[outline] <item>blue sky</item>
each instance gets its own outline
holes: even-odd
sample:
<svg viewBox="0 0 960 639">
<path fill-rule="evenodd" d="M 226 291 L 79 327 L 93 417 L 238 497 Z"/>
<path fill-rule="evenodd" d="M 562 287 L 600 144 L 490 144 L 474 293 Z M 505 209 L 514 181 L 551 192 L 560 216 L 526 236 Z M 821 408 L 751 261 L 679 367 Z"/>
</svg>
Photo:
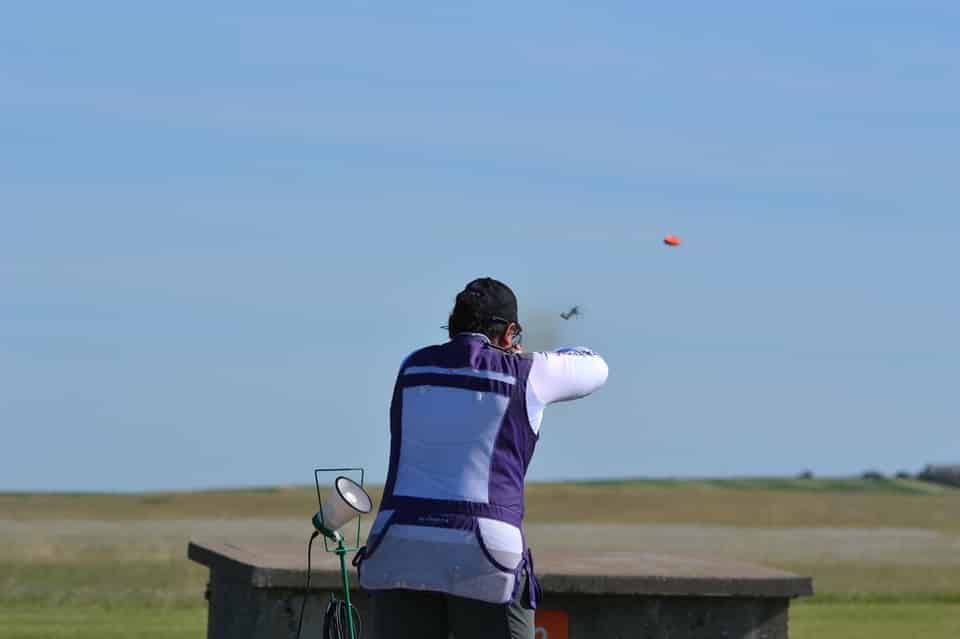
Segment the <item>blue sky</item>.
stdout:
<svg viewBox="0 0 960 639">
<path fill-rule="evenodd" d="M 472 277 L 492 275 L 515 287 L 531 346 L 585 344 L 605 354 L 612 370 L 608 386 L 586 401 L 548 408 L 532 478 L 775 474 L 915 470 L 932 461 L 960 461 L 960 422 L 955 389 L 960 375 L 957 150 L 960 146 L 960 8 L 949 2 L 702 3 L 673 7 L 627 3 L 484 3 L 468 10 L 427 3 L 292 3 L 268 7 L 262 3 L 21 3 L 6 9 L 0 36 L 0 490 L 143 490 L 310 482 L 315 465 L 359 464 L 381 481 L 386 468 L 388 400 L 397 365 L 410 350 L 438 340 L 455 293 Z M 557 314 L 574 303 L 587 309 L 583 319 L 563 323 Z M 684 247 L 669 250 L 658 242 L 669 232 L 684 237 Z"/>
</svg>

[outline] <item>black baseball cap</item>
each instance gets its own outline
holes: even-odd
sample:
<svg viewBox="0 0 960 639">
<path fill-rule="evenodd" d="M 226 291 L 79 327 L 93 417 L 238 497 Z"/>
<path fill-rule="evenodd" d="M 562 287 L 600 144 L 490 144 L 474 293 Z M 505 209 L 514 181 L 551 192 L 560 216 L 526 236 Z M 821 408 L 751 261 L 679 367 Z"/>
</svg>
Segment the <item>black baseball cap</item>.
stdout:
<svg viewBox="0 0 960 639">
<path fill-rule="evenodd" d="M 487 277 L 476 279 L 468 283 L 462 292 L 457 295 L 454 314 L 459 315 L 458 311 L 487 320 L 501 321 L 507 323 L 518 323 L 518 311 L 517 298 L 511 289 L 505 284 L 492 278 Z"/>
</svg>

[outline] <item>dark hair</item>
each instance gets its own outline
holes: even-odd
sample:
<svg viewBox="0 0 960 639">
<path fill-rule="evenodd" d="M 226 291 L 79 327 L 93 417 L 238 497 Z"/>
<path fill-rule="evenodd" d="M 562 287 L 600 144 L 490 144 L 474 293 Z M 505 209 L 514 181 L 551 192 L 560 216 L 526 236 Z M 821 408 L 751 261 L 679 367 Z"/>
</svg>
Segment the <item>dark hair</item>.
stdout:
<svg viewBox="0 0 960 639">
<path fill-rule="evenodd" d="M 485 277 L 473 280 L 457 295 L 454 307 L 449 317 L 447 328 L 451 338 L 460 333 L 467 332 L 480 333 L 495 341 L 502 336 L 511 322 L 517 323 L 517 300 L 512 290 L 505 284 L 492 278 Z"/>
<path fill-rule="evenodd" d="M 496 340 L 504 334 L 508 325 L 506 322 L 482 316 L 470 309 L 459 305 L 454 307 L 449 317 L 447 326 L 448 333 L 451 338 L 458 334 L 466 332 L 479 333 L 486 335 L 490 340 Z"/>
</svg>

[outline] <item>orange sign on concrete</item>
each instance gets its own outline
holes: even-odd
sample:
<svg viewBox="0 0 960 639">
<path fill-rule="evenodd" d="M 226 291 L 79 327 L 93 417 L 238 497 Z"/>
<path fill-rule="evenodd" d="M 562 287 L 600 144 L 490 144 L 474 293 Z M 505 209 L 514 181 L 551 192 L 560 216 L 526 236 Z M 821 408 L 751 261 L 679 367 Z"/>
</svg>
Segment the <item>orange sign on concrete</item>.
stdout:
<svg viewBox="0 0 960 639">
<path fill-rule="evenodd" d="M 569 639 L 569 618 L 567 612 L 544 610 L 537 610 L 535 614 L 535 639 Z"/>
</svg>

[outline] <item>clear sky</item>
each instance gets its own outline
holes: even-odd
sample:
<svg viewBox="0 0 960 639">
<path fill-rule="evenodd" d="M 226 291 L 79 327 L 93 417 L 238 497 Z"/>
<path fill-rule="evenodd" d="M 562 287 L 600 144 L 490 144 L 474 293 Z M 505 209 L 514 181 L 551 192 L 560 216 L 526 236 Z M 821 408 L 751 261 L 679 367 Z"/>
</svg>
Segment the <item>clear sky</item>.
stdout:
<svg viewBox="0 0 960 639">
<path fill-rule="evenodd" d="M 315 465 L 363 464 L 377 482 L 387 469 L 389 392 L 400 360 L 416 347 L 437 342 L 455 294 L 472 277 L 492 275 L 514 286 L 531 346 L 581 344 L 602 352 L 612 369 L 608 385 L 589 400 L 548 408 L 532 478 L 778 474 L 916 470 L 929 461 L 960 461 L 959 241 L 960 5 L 954 2 L 890 1 L 778 3 L 486 2 L 451 10 L 449 3 L 293 2 L 24 2 L 5 7 L 0 33 L 0 489 L 130 490 L 308 483 Z M 565 323 L 557 314 L 580 303 L 586 315 Z M 685 239 L 677 250 L 659 244 L 668 232 Z"/>
</svg>

